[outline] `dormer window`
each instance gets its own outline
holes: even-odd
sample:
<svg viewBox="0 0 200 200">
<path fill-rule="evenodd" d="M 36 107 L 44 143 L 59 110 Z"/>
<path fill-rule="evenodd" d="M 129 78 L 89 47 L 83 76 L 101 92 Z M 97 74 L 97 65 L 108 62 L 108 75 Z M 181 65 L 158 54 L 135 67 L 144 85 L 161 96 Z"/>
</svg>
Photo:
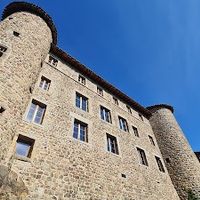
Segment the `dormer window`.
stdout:
<svg viewBox="0 0 200 200">
<path fill-rule="evenodd" d="M 49 58 L 48 63 L 53 66 L 56 67 L 58 64 L 58 60 L 54 58 L 54 57 L 50 55 Z"/>
<path fill-rule="evenodd" d="M 3 55 L 7 50 L 8 49 L 4 46 L 0 45 L 0 57 L 4 56 Z"/>
</svg>

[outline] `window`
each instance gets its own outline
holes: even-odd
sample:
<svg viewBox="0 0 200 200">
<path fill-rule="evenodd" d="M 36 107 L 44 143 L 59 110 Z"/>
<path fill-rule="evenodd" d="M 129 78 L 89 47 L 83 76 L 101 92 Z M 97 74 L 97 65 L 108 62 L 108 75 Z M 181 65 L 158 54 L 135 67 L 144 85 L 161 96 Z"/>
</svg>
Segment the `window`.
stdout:
<svg viewBox="0 0 200 200">
<path fill-rule="evenodd" d="M 142 164 L 148 166 L 147 157 L 146 159 L 145 151 L 139 148 L 137 148 L 138 153 L 141 165 Z"/>
<path fill-rule="evenodd" d="M 41 79 L 39 86 L 41 88 L 45 90 L 49 90 L 50 84 L 51 84 L 51 80 L 47 79 L 46 77 L 42 76 Z"/>
<path fill-rule="evenodd" d="M 84 96 L 76 92 L 76 107 L 80 108 L 85 111 L 88 111 L 88 98 L 87 98 Z"/>
<path fill-rule="evenodd" d="M 138 129 L 136 127 L 132 126 L 133 131 L 136 137 L 139 137 Z"/>
<path fill-rule="evenodd" d="M 102 96 L 103 96 L 103 89 L 99 87 L 97 87 L 97 93 Z"/>
<path fill-rule="evenodd" d="M 165 172 L 164 167 L 162 163 L 160 158 L 156 156 L 155 156 L 158 167 L 161 172 Z"/>
<path fill-rule="evenodd" d="M 54 56 L 49 55 L 49 58 L 48 63 L 55 67 L 58 65 L 58 60 L 53 57 Z"/>
<path fill-rule="evenodd" d="M 106 108 L 102 106 L 100 106 L 100 109 L 101 119 L 106 121 L 110 123 L 112 123 L 110 110 L 109 110 Z"/>
<path fill-rule="evenodd" d="M 0 46 L 0 57 L 4 56 L 3 55 L 7 50 L 7 48 L 1 45 Z"/>
<path fill-rule="evenodd" d="M 79 74 L 78 80 L 81 84 L 86 85 L 86 81 L 85 77 L 84 77 L 80 75 Z"/>
<path fill-rule="evenodd" d="M 125 131 L 128 132 L 128 126 L 127 121 L 123 118 L 119 116 L 119 121 L 120 129 Z"/>
<path fill-rule="evenodd" d="M 33 147 L 35 140 L 32 139 L 22 135 L 19 135 L 18 140 L 17 138 L 16 149 L 16 155 L 25 157 L 29 157 L 30 158 L 31 156 L 31 152 L 32 154 Z"/>
<path fill-rule="evenodd" d="M 87 131 L 88 127 L 87 124 L 84 123 L 80 121 L 75 119 L 74 122 L 74 124 L 73 137 L 79 140 L 86 142 L 88 142 L 88 136 Z"/>
<path fill-rule="evenodd" d="M 148 135 L 150 136 L 148 136 L 151 143 L 151 144 L 155 146 L 155 144 L 152 136 Z"/>
<path fill-rule="evenodd" d="M 107 149 L 110 153 L 111 152 L 115 154 L 119 154 L 118 149 L 117 141 L 116 137 L 113 136 L 107 133 Z"/>
<path fill-rule="evenodd" d="M 39 124 L 42 124 L 46 108 L 46 105 L 45 105 L 38 101 L 34 100 L 32 100 L 28 113 L 26 119 L 27 121 L 32 122 Z"/>
<path fill-rule="evenodd" d="M 131 109 L 127 104 L 126 108 L 127 106 L 127 111 L 131 114 L 132 114 L 132 110 Z"/>
<path fill-rule="evenodd" d="M 138 113 L 139 116 L 142 121 L 144 121 L 142 114 Z"/>
<path fill-rule="evenodd" d="M 113 100 L 114 104 L 119 105 L 118 99 L 114 97 L 113 96 Z"/>
</svg>

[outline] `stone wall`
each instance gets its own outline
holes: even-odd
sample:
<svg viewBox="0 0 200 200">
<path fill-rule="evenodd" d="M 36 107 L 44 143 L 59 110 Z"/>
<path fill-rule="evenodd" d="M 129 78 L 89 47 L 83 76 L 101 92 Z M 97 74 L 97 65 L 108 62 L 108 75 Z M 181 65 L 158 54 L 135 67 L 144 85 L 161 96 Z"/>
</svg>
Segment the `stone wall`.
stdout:
<svg viewBox="0 0 200 200">
<path fill-rule="evenodd" d="M 200 198 L 200 165 L 195 155 L 186 139 L 173 114 L 172 111 L 164 106 L 163 108 L 161 107 L 150 109 L 153 111 L 153 115 L 150 119 L 151 124 L 159 145 L 162 154 L 173 183 L 181 198 L 183 200 L 187 199 L 187 195 L 188 191 L 192 190 Z"/>
<path fill-rule="evenodd" d="M 159 171 L 157 164 L 155 160 L 155 156 L 159 156 L 164 163 L 151 127 L 147 119 L 141 120 L 133 109 L 133 115 L 128 113 L 123 102 L 118 106 L 113 103 L 111 95 L 104 91 L 104 98 L 96 93 L 96 84 L 87 79 L 86 87 L 78 82 L 78 73 L 71 67 L 59 61 L 59 65 L 55 68 L 45 62 L 42 69 L 35 86 L 33 93 L 29 100 L 35 99 L 47 105 L 47 109 L 45 115 L 44 120 L 42 125 L 33 124 L 26 121 L 26 112 L 25 112 L 20 126 L 9 150 L 8 157 L 15 154 L 15 147 L 18 133 L 29 137 L 35 139 L 35 142 L 31 158 L 25 161 L 17 158 L 15 158 L 11 169 L 20 174 L 25 183 L 28 188 L 29 192 L 27 199 L 65 199 L 120 200 L 158 200 L 162 199 L 169 200 L 178 200 L 179 198 L 173 186 L 167 171 L 165 167 L 165 173 Z M 77 140 L 72 137 L 73 131 L 73 123 L 75 118 L 88 124 L 88 143 Z M 106 132 L 117 137 L 119 148 L 119 155 L 114 154 L 107 151 L 106 136 Z M 75 106 L 75 95 L 76 91 L 89 98 L 89 112 L 83 111 Z M 106 122 L 100 119 L 100 104 L 111 110 L 112 124 Z M 149 166 L 140 165 L 136 148 L 137 146 L 145 150 Z M 42 75 L 51 80 L 50 91 L 45 91 L 38 87 Z M 118 114 L 128 120 L 129 132 L 125 132 L 119 129 Z M 135 137 L 131 126 L 137 126 L 140 137 Z M 147 135 L 151 135 L 155 139 L 156 146 L 152 146 Z M 123 178 L 121 174 L 125 174 L 127 178 Z"/>
<path fill-rule="evenodd" d="M 8 148 L 16 132 L 16 128 L 20 121 L 30 98 L 30 90 L 36 81 L 38 75 L 41 68 L 41 63 L 43 62 L 49 51 L 52 39 L 51 32 L 44 20 L 37 16 L 26 12 L 17 12 L 8 17 L 0 23 L 0 44 L 8 48 L 4 56 L 0 57 L 0 105 L 6 110 L 0 114 L 0 147 L 1 145 L 0 158 L 1 162 L 3 162 Z M 14 35 L 14 31 L 20 35 Z"/>
</svg>

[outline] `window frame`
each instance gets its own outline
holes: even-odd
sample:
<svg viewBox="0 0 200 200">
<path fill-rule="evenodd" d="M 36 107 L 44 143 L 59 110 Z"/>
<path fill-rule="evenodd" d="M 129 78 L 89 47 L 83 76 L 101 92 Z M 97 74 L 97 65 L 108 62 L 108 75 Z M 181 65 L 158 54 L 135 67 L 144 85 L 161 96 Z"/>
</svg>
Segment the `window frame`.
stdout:
<svg viewBox="0 0 200 200">
<path fill-rule="evenodd" d="M 132 114 L 132 111 L 130 106 L 126 105 L 127 110 L 129 114 Z"/>
<path fill-rule="evenodd" d="M 120 116 L 118 116 L 119 124 L 120 129 L 126 132 L 129 132 L 129 128 L 127 120 Z"/>
<path fill-rule="evenodd" d="M 86 85 L 86 79 L 83 75 L 79 74 L 78 78 L 78 82 L 82 84 L 82 85 Z"/>
<path fill-rule="evenodd" d="M 144 150 L 138 147 L 137 146 L 137 150 L 139 158 L 139 162 L 141 165 L 148 166 L 148 162 L 146 154 Z"/>
<path fill-rule="evenodd" d="M 26 136 L 19 134 L 19 135 L 16 141 L 15 154 L 17 156 L 28 158 L 31 158 L 32 153 L 34 144 L 35 144 L 35 140 Z M 21 155 L 17 153 L 17 144 L 21 143 L 19 144 L 26 144 L 24 145 L 29 146 L 28 149 L 28 153 L 27 151 L 26 155 Z"/>
<path fill-rule="evenodd" d="M 104 93 L 102 88 L 98 86 L 97 87 L 97 94 L 103 97 L 104 96 L 103 92 Z"/>
<path fill-rule="evenodd" d="M 111 111 L 105 107 L 101 105 L 100 106 L 100 116 L 102 120 L 107 122 L 111 124 L 112 124 L 112 122 Z"/>
<path fill-rule="evenodd" d="M 73 128 L 73 138 L 82 142 L 84 142 L 88 143 L 88 124 L 85 123 L 77 119 L 74 119 Z M 84 139 L 83 141 L 81 138 L 81 126 L 84 127 L 85 132 Z M 75 124 L 79 125 L 78 126 L 78 131 L 79 132 L 75 133 Z M 77 138 L 76 136 L 77 134 Z"/>
<path fill-rule="evenodd" d="M 106 133 L 106 139 L 107 147 L 107 151 L 114 154 L 119 155 L 119 147 L 117 137 L 114 136 L 108 133 Z M 113 142 L 114 148 L 112 145 Z"/>
<path fill-rule="evenodd" d="M 115 105 L 119 106 L 119 100 L 115 97 L 113 95 L 113 101 Z"/>
<path fill-rule="evenodd" d="M 159 171 L 160 171 L 164 173 L 165 173 L 164 165 L 163 164 L 160 157 L 156 156 L 155 157 L 156 161 Z"/>
<path fill-rule="evenodd" d="M 149 140 L 152 145 L 155 146 L 156 146 L 154 140 L 152 136 L 148 135 Z"/>
<path fill-rule="evenodd" d="M 38 125 L 42 125 L 43 123 L 44 117 L 46 112 L 47 106 L 41 102 L 34 99 L 32 99 L 30 104 L 29 105 L 26 115 L 26 121 L 30 122 L 31 123 L 37 124 Z M 39 124 L 36 120 L 36 119 L 38 116 L 38 115 L 41 110 L 38 109 L 42 109 L 42 115 L 41 115 L 39 119 L 40 119 Z M 28 118 L 29 114 L 32 116 L 30 117 L 31 119 Z M 32 111 L 32 115 L 31 113 L 31 109 L 35 109 Z M 32 107 L 33 105 L 34 107 L 34 108 Z"/>
<path fill-rule="evenodd" d="M 133 126 L 132 125 L 133 132 L 136 137 L 140 137 L 139 132 L 137 127 Z"/>
<path fill-rule="evenodd" d="M 78 92 L 76 92 L 75 97 L 75 106 L 80 109 L 86 112 L 89 112 L 89 99 L 85 96 L 81 94 Z M 81 98 L 80 99 L 80 108 L 77 104 L 77 97 Z M 86 104 L 84 105 L 86 105 L 86 109 L 84 110 L 83 104 L 83 100 L 85 100 Z"/>
<path fill-rule="evenodd" d="M 51 80 L 42 75 L 40 79 L 39 87 L 44 90 L 48 91 L 50 87 L 51 83 Z M 44 86 L 48 85 L 47 86 L 47 87 Z"/>
<path fill-rule="evenodd" d="M 52 66 L 57 67 L 58 65 L 58 59 L 56 59 L 53 55 L 49 55 L 48 59 L 48 63 Z"/>
</svg>

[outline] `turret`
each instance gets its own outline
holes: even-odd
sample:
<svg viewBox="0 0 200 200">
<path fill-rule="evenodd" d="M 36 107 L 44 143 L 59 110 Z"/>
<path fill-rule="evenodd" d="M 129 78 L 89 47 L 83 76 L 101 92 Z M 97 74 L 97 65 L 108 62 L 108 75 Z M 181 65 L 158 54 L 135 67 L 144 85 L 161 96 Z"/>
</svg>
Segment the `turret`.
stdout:
<svg viewBox="0 0 200 200">
<path fill-rule="evenodd" d="M 168 105 L 158 105 L 154 106 L 148 107 L 152 114 L 150 121 L 162 154 L 173 183 L 179 195 L 182 200 L 187 200 L 188 192 L 191 191 L 198 197 L 200 197 L 200 164 L 196 156 L 190 146 L 182 131 L 173 114 L 173 108 Z"/>
<path fill-rule="evenodd" d="M 51 43 L 57 43 L 56 29 L 50 17 L 40 8 L 32 4 L 21 2 L 15 2 L 8 5 L 5 9 L 2 16 L 2 20 L 0 23 L 0 94 L 0 144 L 1 148 L 0 157 L 1 162 L 4 162 L 4 158 L 15 133 L 16 128 L 21 121 L 27 105 L 30 99 L 30 94 L 41 68 L 42 63 L 50 50 Z"/>
</svg>

